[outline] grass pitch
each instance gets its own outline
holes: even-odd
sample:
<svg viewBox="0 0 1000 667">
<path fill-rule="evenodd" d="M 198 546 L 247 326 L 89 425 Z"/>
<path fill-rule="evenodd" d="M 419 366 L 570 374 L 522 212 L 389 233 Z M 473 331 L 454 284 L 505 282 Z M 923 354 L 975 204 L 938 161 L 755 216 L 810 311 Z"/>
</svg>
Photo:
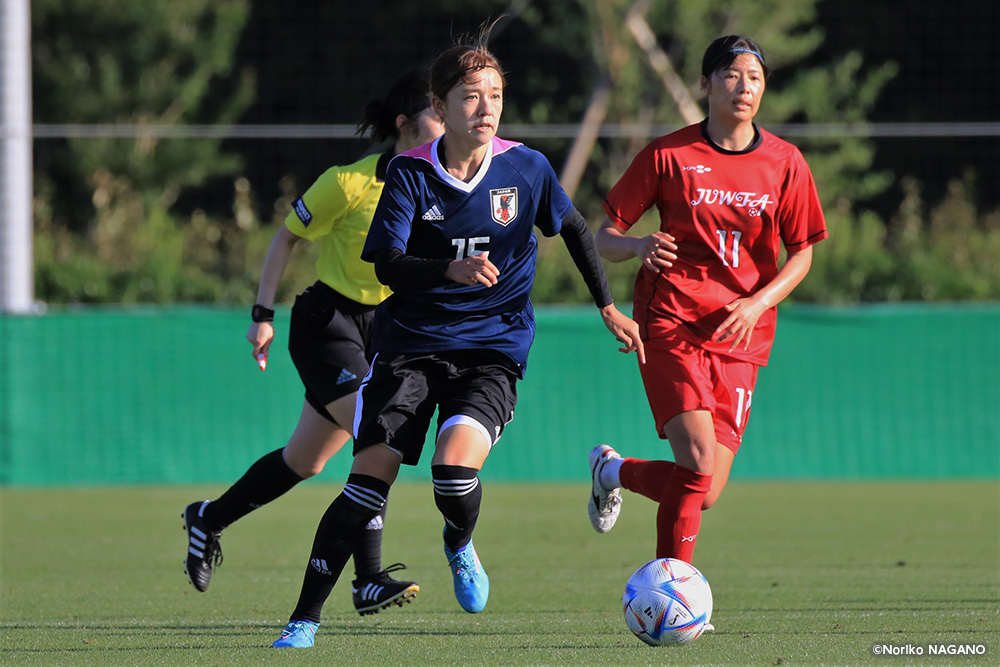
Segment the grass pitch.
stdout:
<svg viewBox="0 0 1000 667">
<path fill-rule="evenodd" d="M 585 515 L 586 485 L 522 485 L 487 483 L 475 545 L 491 578 L 491 599 L 483 614 L 467 615 L 455 603 L 440 541 L 440 521 L 428 484 L 402 483 L 392 489 L 384 548 L 384 565 L 402 560 L 422 590 L 414 603 L 361 619 L 350 601 L 350 573 L 339 582 L 327 604 L 315 649 L 271 649 L 294 605 L 317 521 L 341 485 L 309 482 L 229 528 L 223 538 L 225 560 L 207 593 L 198 593 L 187 583 L 182 564 L 186 543 L 179 514 L 187 502 L 220 494 L 225 486 L 2 490 L 2 603 L 0 607 L 0 663 L 7 665 L 556 665 L 1000 664 L 1000 486 L 999 482 L 767 483 L 733 482 L 704 520 L 695 562 L 713 585 L 715 631 L 684 647 L 650 648 L 633 638 L 621 617 L 620 598 L 628 574 L 653 556 L 654 504 L 626 491 L 622 516 L 610 535 L 594 534 Z M 977 654 L 937 654 L 941 646 L 973 646 Z M 872 648 L 886 645 L 906 657 L 877 656 Z"/>
</svg>

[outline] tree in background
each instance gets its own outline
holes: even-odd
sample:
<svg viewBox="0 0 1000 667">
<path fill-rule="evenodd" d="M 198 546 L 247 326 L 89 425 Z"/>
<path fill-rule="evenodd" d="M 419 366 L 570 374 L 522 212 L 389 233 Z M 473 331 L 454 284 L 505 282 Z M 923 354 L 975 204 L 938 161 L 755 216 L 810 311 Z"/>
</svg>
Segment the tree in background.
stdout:
<svg viewBox="0 0 1000 667">
<path fill-rule="evenodd" d="M 36 291 L 48 301 L 161 301 L 199 297 L 215 272 L 228 273 L 225 265 L 189 261 L 192 255 L 219 250 L 223 235 L 219 226 L 194 220 L 183 231 L 167 212 L 181 193 L 219 175 L 239 175 L 242 165 L 239 155 L 222 152 L 219 139 L 183 140 L 148 136 L 136 138 L 77 138 L 36 141 Z M 32 44 L 35 123 L 49 124 L 140 124 L 158 125 L 235 123 L 253 101 L 254 81 L 249 71 L 235 71 L 235 48 L 248 16 L 248 0 L 149 0 L 142 2 L 110 2 L 106 0 L 33 0 L 32 5 Z"/>
<path fill-rule="evenodd" d="M 879 91 L 897 69 L 892 62 L 866 69 L 860 54 L 854 51 L 834 60 L 822 59 L 823 32 L 816 24 L 815 0 L 682 0 L 678 2 L 653 2 L 649 0 L 557 0 L 533 4 L 521 15 L 547 45 L 590 56 L 578 72 L 591 94 L 584 109 L 553 104 L 544 114 L 552 122 L 570 122 L 574 117 L 585 119 L 562 176 L 564 184 L 593 224 L 603 218 L 600 201 L 634 156 L 655 135 L 701 120 L 704 116 L 700 90 L 700 60 L 706 46 L 719 35 L 732 33 L 747 34 L 761 45 L 774 71 L 769 81 L 767 99 L 757 119 L 763 127 L 788 123 L 862 123 L 875 103 Z M 869 140 L 855 137 L 804 140 L 788 137 L 802 149 L 820 186 L 832 237 L 836 237 L 844 227 L 869 223 L 863 203 L 884 190 L 891 182 L 891 174 L 871 172 L 874 150 Z M 635 265 L 609 266 L 618 299 L 630 296 Z M 796 294 L 812 300 L 824 300 L 826 272 L 813 272 Z M 620 140 L 600 140 L 595 133 L 600 124 L 631 125 L 637 132 Z M 558 16 L 581 15 L 577 30 L 569 34 Z M 557 283 L 560 290 L 573 289 L 572 285 L 540 275 L 539 284 Z M 539 268 L 561 273 L 564 268 L 546 260 Z M 817 263 L 843 261 L 843 257 L 822 257 Z M 645 222 L 651 231 L 657 222 L 651 219 Z M 583 290 L 574 290 L 583 299 Z"/>
<path fill-rule="evenodd" d="M 600 201 L 639 149 L 661 128 L 669 130 L 700 120 L 700 59 L 706 45 L 721 34 L 744 33 L 761 43 L 774 70 L 758 121 L 764 127 L 796 122 L 813 126 L 864 123 L 871 115 L 882 89 L 899 71 L 896 62 L 867 63 L 857 49 L 836 55 L 824 42 L 824 31 L 817 23 L 817 0 L 679 0 L 668 2 L 645 0 L 556 0 L 546 3 L 531 3 L 521 17 L 538 32 L 540 43 L 570 55 L 579 54 L 578 82 L 591 93 L 585 107 L 563 98 L 532 114 L 553 123 L 584 119 L 561 179 L 594 224 L 603 217 Z M 871 202 L 893 184 L 893 173 L 874 170 L 875 144 L 869 137 L 831 135 L 827 137 L 786 137 L 802 149 L 818 183 L 832 239 L 815 253 L 813 268 L 796 291 L 795 300 L 828 303 L 913 300 L 1000 299 L 1000 211 L 976 210 L 976 174 L 968 171 L 948 184 L 944 199 L 930 208 L 923 201 L 920 183 L 911 177 L 902 182 L 905 197 L 899 211 L 887 218 L 874 213 Z M 565 280 L 568 270 L 557 252 L 540 264 L 539 301 L 567 292 L 583 302 L 587 296 L 577 283 Z M 630 296 L 635 265 L 608 266 L 617 299 Z M 635 124 L 640 131 L 622 140 L 596 140 L 597 124 Z M 566 17 L 583 16 L 583 22 L 567 30 Z M 656 224 L 650 215 L 649 230 Z"/>
<path fill-rule="evenodd" d="M 577 125 L 576 138 L 526 138 L 528 144 L 548 155 L 579 208 L 595 226 L 603 217 L 600 202 L 637 151 L 653 137 L 701 119 L 700 58 L 708 42 L 724 33 L 745 33 L 760 42 L 774 70 L 758 121 L 770 130 L 791 122 L 812 126 L 865 122 L 896 64 L 867 62 L 857 50 L 839 51 L 827 43 L 817 17 L 818 0 L 392 0 L 381 0 L 376 6 L 296 0 L 273 4 L 260 0 L 152 0 L 142 3 L 114 0 L 32 0 L 36 122 L 102 124 L 356 123 L 362 104 L 401 68 L 433 55 L 485 21 L 503 15 L 491 45 L 509 71 L 511 86 L 502 123 Z M 88 138 L 36 141 L 36 295 L 47 302 L 250 302 L 273 226 L 283 220 L 300 183 L 310 183 L 327 166 L 356 159 L 365 142 L 325 141 L 253 142 L 254 156 L 241 165 L 239 146 L 216 139 Z M 796 300 L 829 303 L 893 300 L 1000 299 L 1000 213 L 975 210 L 976 174 L 970 173 L 949 184 L 944 200 L 928 205 L 920 182 L 906 178 L 900 210 L 874 212 L 872 201 L 892 183 L 892 174 L 873 169 L 874 142 L 866 137 L 792 137 L 810 162 L 827 214 L 832 238 L 816 251 L 812 271 L 795 293 Z M 587 302 L 589 295 L 564 256 L 542 239 L 536 302 Z M 278 297 L 286 302 L 307 283 L 295 271 L 311 272 L 307 245 L 286 272 Z M 623 302 L 631 294 L 634 264 L 608 265 L 615 297 Z M 633 130 L 620 138 L 599 130 L 620 127 Z"/>
</svg>

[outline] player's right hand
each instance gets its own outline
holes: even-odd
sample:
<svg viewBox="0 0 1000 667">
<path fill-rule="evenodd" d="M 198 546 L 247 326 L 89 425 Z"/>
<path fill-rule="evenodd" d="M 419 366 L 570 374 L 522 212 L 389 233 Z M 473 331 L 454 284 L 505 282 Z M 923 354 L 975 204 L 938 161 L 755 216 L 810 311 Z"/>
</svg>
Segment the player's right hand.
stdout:
<svg viewBox="0 0 1000 667">
<path fill-rule="evenodd" d="M 269 348 L 274 336 L 273 324 L 270 322 L 252 322 L 246 336 L 252 347 L 252 357 L 257 361 L 260 354 L 268 357 Z"/>
</svg>

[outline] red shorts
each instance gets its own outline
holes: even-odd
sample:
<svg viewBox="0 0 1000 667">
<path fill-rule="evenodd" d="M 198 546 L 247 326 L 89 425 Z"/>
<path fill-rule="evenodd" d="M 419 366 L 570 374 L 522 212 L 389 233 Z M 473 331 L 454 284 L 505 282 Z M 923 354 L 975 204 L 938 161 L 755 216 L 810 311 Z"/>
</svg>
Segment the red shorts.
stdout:
<svg viewBox="0 0 1000 667">
<path fill-rule="evenodd" d="M 736 453 L 739 449 L 751 407 L 751 401 L 759 367 L 755 364 L 710 352 L 677 336 L 644 341 L 646 363 L 639 366 L 659 437 L 665 440 L 664 426 L 670 419 L 683 412 L 699 409 L 708 410 L 713 416 L 717 441 Z"/>
</svg>

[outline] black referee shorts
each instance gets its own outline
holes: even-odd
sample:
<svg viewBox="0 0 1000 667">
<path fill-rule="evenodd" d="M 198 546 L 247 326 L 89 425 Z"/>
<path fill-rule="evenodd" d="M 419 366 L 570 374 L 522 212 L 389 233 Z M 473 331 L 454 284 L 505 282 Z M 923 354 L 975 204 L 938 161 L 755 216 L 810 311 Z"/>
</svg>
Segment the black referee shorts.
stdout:
<svg viewBox="0 0 1000 667">
<path fill-rule="evenodd" d="M 340 294 L 320 280 L 296 297 L 291 313 L 289 336 L 289 352 L 305 388 L 305 400 L 321 415 L 334 422 L 325 408 L 329 403 L 357 391 L 370 366 L 369 349 L 374 307 L 358 303 Z M 343 428 L 351 429 L 351 424 L 341 424 Z"/>
<path fill-rule="evenodd" d="M 432 353 L 395 354 L 378 354 L 359 391 L 354 454 L 369 446 L 383 443 L 401 453 L 404 465 L 418 464 L 434 410 L 438 409 L 437 436 L 446 427 L 459 423 L 479 428 L 492 447 L 500 437 L 506 425 L 512 418 L 517 398 L 516 389 L 519 373 L 517 366 L 507 356 L 492 350 L 461 350 Z"/>
</svg>

